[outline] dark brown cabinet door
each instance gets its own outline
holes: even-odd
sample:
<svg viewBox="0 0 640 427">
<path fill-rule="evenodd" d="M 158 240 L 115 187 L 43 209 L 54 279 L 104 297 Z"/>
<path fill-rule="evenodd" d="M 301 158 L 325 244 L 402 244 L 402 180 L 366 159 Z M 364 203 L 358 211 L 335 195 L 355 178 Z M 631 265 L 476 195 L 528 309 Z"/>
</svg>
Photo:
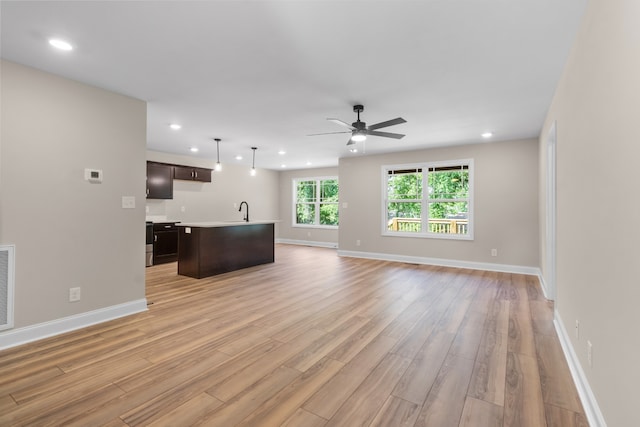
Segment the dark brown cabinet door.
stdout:
<svg viewBox="0 0 640 427">
<path fill-rule="evenodd" d="M 211 169 L 191 167 L 185 166 L 175 166 L 174 177 L 175 179 L 195 181 L 204 182 L 211 182 Z"/>
<path fill-rule="evenodd" d="M 194 168 L 195 177 L 194 180 L 204 182 L 211 182 L 212 176 L 212 171 L 211 169 L 199 168 Z"/>
<path fill-rule="evenodd" d="M 186 180 L 192 180 L 193 178 L 193 168 L 184 166 L 174 166 L 174 177 L 175 179 Z"/>
<path fill-rule="evenodd" d="M 177 261 L 178 255 L 178 229 L 175 225 L 175 223 L 154 223 L 153 228 L 154 228 L 153 259 L 153 265 Z"/>
<path fill-rule="evenodd" d="M 151 162 L 147 162 L 147 199 L 173 199 L 173 166 Z"/>
</svg>

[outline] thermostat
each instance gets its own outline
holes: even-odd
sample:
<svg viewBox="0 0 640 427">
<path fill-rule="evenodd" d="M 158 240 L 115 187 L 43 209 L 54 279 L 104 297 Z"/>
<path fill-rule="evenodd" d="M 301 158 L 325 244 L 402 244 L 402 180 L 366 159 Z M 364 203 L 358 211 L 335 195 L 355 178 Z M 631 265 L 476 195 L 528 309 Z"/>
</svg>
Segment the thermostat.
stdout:
<svg viewBox="0 0 640 427">
<path fill-rule="evenodd" d="M 102 170 L 92 169 L 87 169 L 89 168 L 85 169 L 84 178 L 88 181 L 92 183 L 101 183 L 103 179 L 103 174 Z"/>
</svg>

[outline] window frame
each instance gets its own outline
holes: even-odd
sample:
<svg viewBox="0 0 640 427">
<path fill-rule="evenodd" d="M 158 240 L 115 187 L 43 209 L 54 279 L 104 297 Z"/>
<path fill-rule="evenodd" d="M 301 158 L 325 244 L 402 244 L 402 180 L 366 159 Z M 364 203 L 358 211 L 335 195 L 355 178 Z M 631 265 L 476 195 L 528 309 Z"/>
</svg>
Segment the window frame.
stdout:
<svg viewBox="0 0 640 427">
<path fill-rule="evenodd" d="M 321 184 L 323 181 L 334 180 L 338 183 L 338 193 L 339 191 L 339 181 L 338 176 L 318 176 L 316 177 L 306 177 L 292 178 L 292 227 L 326 229 L 338 229 L 339 225 L 320 224 L 320 206 L 326 204 L 335 204 L 338 208 L 339 213 L 339 200 L 335 202 L 321 202 Z M 297 192 L 298 182 L 315 181 L 316 189 L 316 201 L 308 203 L 315 206 L 314 224 L 299 224 L 296 222 L 297 218 L 297 212 L 296 208 L 298 203 L 297 196 Z"/>
<path fill-rule="evenodd" d="M 455 240 L 474 240 L 474 167 L 474 163 L 473 159 L 458 159 L 454 160 L 424 162 L 405 164 L 383 165 L 381 168 L 381 198 L 382 202 L 381 217 L 381 235 L 391 237 L 405 237 L 438 239 Z M 428 175 L 431 169 L 437 168 L 460 167 L 466 166 L 468 171 L 468 197 L 466 199 L 444 200 L 447 201 L 467 201 L 467 213 L 468 219 L 467 234 L 434 233 L 428 231 L 429 213 L 429 203 L 437 203 L 441 199 L 431 200 L 425 194 L 428 188 Z M 392 231 L 388 229 L 388 207 L 389 203 L 387 183 L 389 171 L 408 170 L 417 170 L 422 169 L 422 193 L 419 198 L 415 200 L 420 202 L 421 210 L 421 232 Z M 414 199 L 403 199 L 409 201 Z"/>
</svg>

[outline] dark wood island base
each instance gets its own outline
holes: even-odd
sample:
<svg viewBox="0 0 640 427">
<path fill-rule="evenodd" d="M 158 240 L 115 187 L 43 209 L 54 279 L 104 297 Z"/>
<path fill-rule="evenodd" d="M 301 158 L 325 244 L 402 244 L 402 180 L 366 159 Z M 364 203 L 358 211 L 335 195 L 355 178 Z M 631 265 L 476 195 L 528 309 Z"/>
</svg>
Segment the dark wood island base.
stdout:
<svg viewBox="0 0 640 427">
<path fill-rule="evenodd" d="M 223 223 L 219 225 L 200 225 L 180 224 L 178 259 L 178 274 L 199 279 L 249 267 L 274 262 L 274 223 L 246 223 L 230 225 Z"/>
</svg>

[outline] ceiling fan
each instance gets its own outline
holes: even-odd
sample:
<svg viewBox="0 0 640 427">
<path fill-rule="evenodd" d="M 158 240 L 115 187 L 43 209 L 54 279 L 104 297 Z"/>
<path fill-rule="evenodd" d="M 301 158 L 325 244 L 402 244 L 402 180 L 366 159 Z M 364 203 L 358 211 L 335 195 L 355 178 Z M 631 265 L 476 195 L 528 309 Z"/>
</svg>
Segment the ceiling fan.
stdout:
<svg viewBox="0 0 640 427">
<path fill-rule="evenodd" d="M 400 117 L 390 120 L 371 125 L 367 127 L 365 122 L 360 121 L 360 114 L 364 109 L 363 105 L 354 105 L 353 111 L 357 113 L 357 120 L 350 125 L 350 124 L 335 118 L 328 118 L 328 120 L 350 129 L 349 131 L 320 133 L 308 135 L 309 136 L 313 136 L 330 134 L 351 133 L 352 135 L 347 144 L 350 145 L 366 140 L 367 135 L 377 136 L 398 139 L 402 138 L 406 135 L 397 133 L 381 132 L 376 129 L 378 129 L 399 124 L 407 122 L 406 120 Z"/>
</svg>

